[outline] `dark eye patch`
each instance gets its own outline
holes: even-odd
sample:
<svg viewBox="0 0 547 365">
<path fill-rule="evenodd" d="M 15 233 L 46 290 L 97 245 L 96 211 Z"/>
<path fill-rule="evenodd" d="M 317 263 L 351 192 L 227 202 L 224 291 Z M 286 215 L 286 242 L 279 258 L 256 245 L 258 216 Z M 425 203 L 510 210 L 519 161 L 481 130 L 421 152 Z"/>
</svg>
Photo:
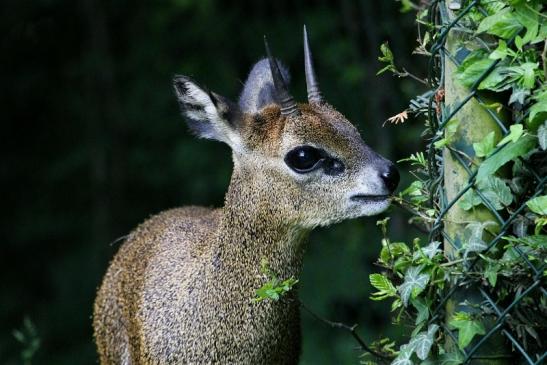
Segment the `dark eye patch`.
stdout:
<svg viewBox="0 0 547 365">
<path fill-rule="evenodd" d="M 325 174 L 330 175 L 337 175 L 343 172 L 345 168 L 343 163 L 341 161 L 330 156 L 323 150 L 306 145 L 299 146 L 288 152 L 285 158 L 285 163 L 296 172 L 302 174 L 311 172 L 320 168 L 324 169 Z"/>
<path fill-rule="evenodd" d="M 324 167 L 325 174 L 329 175 L 333 175 L 333 176 L 341 174 L 345 169 L 345 167 L 343 163 L 339 160 L 334 158 L 329 158 L 324 164 L 323 169 Z"/>
</svg>

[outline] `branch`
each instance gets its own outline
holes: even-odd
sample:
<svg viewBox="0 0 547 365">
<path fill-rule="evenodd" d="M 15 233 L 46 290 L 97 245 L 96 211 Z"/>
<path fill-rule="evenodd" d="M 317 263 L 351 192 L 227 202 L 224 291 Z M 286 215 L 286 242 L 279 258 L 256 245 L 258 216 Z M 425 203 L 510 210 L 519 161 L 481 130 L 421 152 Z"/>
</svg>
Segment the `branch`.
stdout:
<svg viewBox="0 0 547 365">
<path fill-rule="evenodd" d="M 398 71 L 394 72 L 397 76 L 402 78 L 405 77 L 409 77 L 415 80 L 416 81 L 421 83 L 427 86 L 428 84 L 426 80 L 422 79 L 415 75 L 407 71 L 407 69 L 403 67 L 403 69 L 402 67 L 403 72 Z"/>
<path fill-rule="evenodd" d="M 349 331 L 354 338 L 359 344 L 361 347 L 361 349 L 369 353 L 378 358 L 385 360 L 391 360 L 392 358 L 388 356 L 378 353 L 370 348 L 359 335 L 356 331 L 357 323 L 352 326 L 339 322 L 334 322 L 324 318 L 315 313 L 308 308 L 303 302 L 299 300 L 300 306 L 313 317 L 318 320 L 328 325 L 333 328 L 338 328 L 343 329 Z"/>
</svg>

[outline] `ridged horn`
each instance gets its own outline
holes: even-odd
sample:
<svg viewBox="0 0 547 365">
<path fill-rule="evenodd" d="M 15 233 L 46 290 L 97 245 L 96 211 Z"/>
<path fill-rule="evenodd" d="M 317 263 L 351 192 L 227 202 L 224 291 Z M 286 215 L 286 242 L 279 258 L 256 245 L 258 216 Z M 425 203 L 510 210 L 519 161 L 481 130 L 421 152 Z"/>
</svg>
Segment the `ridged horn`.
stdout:
<svg viewBox="0 0 547 365">
<path fill-rule="evenodd" d="M 314 70 L 311 50 L 310 49 L 308 36 L 305 24 L 303 28 L 304 48 L 304 54 L 305 72 L 308 100 L 309 103 L 315 103 L 319 104 L 323 103 L 323 98 L 321 93 L 319 89 L 319 84 L 316 77 Z"/>
<path fill-rule="evenodd" d="M 289 93 L 276 60 L 273 57 L 268 44 L 266 36 L 264 36 L 264 43 L 269 63 L 277 99 L 281 106 L 281 114 L 285 116 L 297 116 L 301 114 L 294 99 Z"/>
</svg>

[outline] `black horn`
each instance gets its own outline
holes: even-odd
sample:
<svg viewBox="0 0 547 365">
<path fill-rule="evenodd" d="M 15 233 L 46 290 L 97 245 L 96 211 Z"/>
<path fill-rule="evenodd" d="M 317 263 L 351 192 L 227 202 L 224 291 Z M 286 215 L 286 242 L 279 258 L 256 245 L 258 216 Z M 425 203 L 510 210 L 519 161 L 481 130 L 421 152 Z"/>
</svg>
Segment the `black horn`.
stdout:
<svg viewBox="0 0 547 365">
<path fill-rule="evenodd" d="M 281 114 L 285 116 L 296 116 L 300 115 L 300 111 L 298 110 L 297 105 L 293 97 L 289 93 L 286 85 L 279 68 L 277 62 L 273 57 L 270 50 L 267 40 L 266 36 L 264 36 L 264 42 L 267 55 L 269 60 L 270 68 L 275 89 L 276 93 L 276 97 L 281 106 Z"/>
<path fill-rule="evenodd" d="M 313 66 L 312 54 L 310 49 L 307 31 L 305 24 L 303 29 L 304 47 L 304 52 L 305 72 L 308 100 L 309 103 L 315 103 L 319 104 L 323 103 L 323 98 L 321 93 L 319 89 L 319 84 L 316 78 Z"/>
</svg>

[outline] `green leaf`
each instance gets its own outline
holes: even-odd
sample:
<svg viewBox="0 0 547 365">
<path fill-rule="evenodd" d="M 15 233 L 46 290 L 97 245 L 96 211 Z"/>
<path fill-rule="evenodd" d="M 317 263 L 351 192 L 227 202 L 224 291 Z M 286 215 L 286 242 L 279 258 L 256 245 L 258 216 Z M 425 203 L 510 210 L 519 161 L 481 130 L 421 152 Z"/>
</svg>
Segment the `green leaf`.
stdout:
<svg viewBox="0 0 547 365">
<path fill-rule="evenodd" d="M 532 89 L 535 84 L 536 76 L 539 72 L 539 64 L 532 62 L 526 62 L 516 66 L 506 67 L 502 69 L 504 75 L 510 78 L 510 82 L 515 82 L 521 87 L 527 89 Z"/>
<path fill-rule="evenodd" d="M 423 184 L 421 181 L 417 180 L 413 182 L 407 187 L 407 188 L 400 193 L 403 196 L 408 196 L 413 203 L 415 203 L 419 204 L 428 200 L 428 196 L 426 196 L 423 192 Z"/>
<path fill-rule="evenodd" d="M 449 322 L 449 325 L 454 328 L 458 329 L 458 345 L 460 349 L 463 349 L 471 342 L 475 335 L 485 335 L 485 330 L 483 324 L 477 320 L 473 320 L 469 314 L 464 312 L 457 312 L 454 316 Z"/>
<path fill-rule="evenodd" d="M 430 277 L 428 274 L 421 274 L 422 267 L 413 266 L 408 269 L 405 274 L 405 279 L 403 283 L 399 286 L 398 290 L 401 295 L 401 299 L 405 307 L 407 306 L 410 298 L 414 298 L 425 289 Z"/>
<path fill-rule="evenodd" d="M 489 262 L 486 267 L 484 273 L 485 278 L 486 278 L 492 287 L 495 287 L 496 285 L 498 273 L 500 269 L 500 265 L 496 263 L 493 263 Z"/>
<path fill-rule="evenodd" d="M 415 298 L 411 299 L 411 303 L 417 311 L 417 315 L 416 317 L 415 324 L 417 325 L 424 322 L 429 319 L 429 307 L 423 298 Z"/>
<path fill-rule="evenodd" d="M 541 91 L 533 97 L 535 101 L 531 106 L 529 110 L 530 111 L 529 115 L 528 122 L 529 127 L 533 129 L 535 125 L 539 123 L 543 123 L 547 118 L 547 87 L 546 89 Z"/>
<path fill-rule="evenodd" d="M 535 138 L 529 135 L 524 135 L 517 141 L 513 143 L 509 143 L 496 153 L 487 158 L 480 166 L 477 175 L 477 180 L 480 181 L 493 174 L 502 166 L 506 163 L 515 158 L 525 154 L 535 147 Z"/>
<path fill-rule="evenodd" d="M 372 298 L 371 296 L 370 299 L 375 300 L 382 300 L 386 298 L 396 296 L 397 291 L 395 287 L 388 278 L 380 274 L 376 273 L 369 275 L 369 279 L 372 286 L 376 288 L 378 292 L 372 294 Z"/>
<path fill-rule="evenodd" d="M 524 87 L 528 89 L 532 89 L 534 87 L 535 81 L 535 74 L 539 67 L 539 63 L 527 62 L 522 64 L 518 67 L 520 67 L 522 71 L 522 80 L 521 82 Z"/>
<path fill-rule="evenodd" d="M 543 195 L 529 200 L 526 204 L 531 211 L 537 214 L 542 215 L 547 215 L 547 195 Z"/>
<path fill-rule="evenodd" d="M 486 33 L 498 36 L 504 39 L 508 39 L 512 37 L 522 29 L 522 26 L 513 13 L 512 13 L 510 8 L 506 8 L 494 14 L 483 19 L 479 25 L 477 32 L 480 33 L 486 32 Z"/>
<path fill-rule="evenodd" d="M 526 104 L 525 103 L 525 99 L 530 95 L 530 90 L 523 88 L 522 88 L 515 84 L 513 87 L 512 93 L 509 99 L 508 104 L 511 105 L 516 102 L 522 105 Z"/>
<path fill-rule="evenodd" d="M 440 241 L 431 241 L 429 245 L 420 248 L 420 250 L 424 255 L 430 259 L 431 259 L 441 251 L 438 246 L 442 245 Z"/>
<path fill-rule="evenodd" d="M 530 235 L 521 237 L 505 236 L 502 238 L 510 242 L 525 246 L 535 250 L 540 250 L 547 249 L 547 235 L 536 234 L 534 235 Z"/>
<path fill-rule="evenodd" d="M 408 358 L 402 358 L 398 357 L 390 364 L 393 365 L 413 365 L 413 362 Z"/>
<path fill-rule="evenodd" d="M 503 180 L 493 175 L 487 177 L 479 182 L 478 189 L 496 210 L 500 210 L 507 206 L 511 204 L 513 200 L 513 196 L 509 187 Z"/>
<path fill-rule="evenodd" d="M 523 132 L 523 125 L 521 124 L 515 124 L 510 126 L 510 131 L 508 135 L 507 135 L 501 140 L 497 143 L 497 146 L 508 143 L 509 141 L 514 142 L 515 142 L 522 136 Z"/>
<path fill-rule="evenodd" d="M 463 364 L 464 360 L 465 360 L 464 355 L 460 352 L 456 351 L 454 352 L 446 353 L 441 355 L 439 361 L 436 365 L 458 365 Z"/>
<path fill-rule="evenodd" d="M 458 203 L 461 208 L 465 210 L 469 210 L 478 205 L 481 204 L 482 201 L 479 195 L 471 188 L 461 197 Z"/>
<path fill-rule="evenodd" d="M 492 152 L 494 148 L 494 144 L 495 132 L 492 131 L 487 135 L 479 142 L 475 143 L 473 143 L 473 147 L 475 151 L 476 156 L 479 157 L 483 157 L 487 156 Z"/>
<path fill-rule="evenodd" d="M 539 127 L 537 132 L 539 144 L 542 150 L 546 150 L 547 148 L 547 120 L 544 124 Z"/>
<path fill-rule="evenodd" d="M 478 55 L 484 55 L 484 53 L 472 53 L 465 59 L 469 61 L 467 63 L 463 62 L 458 68 L 456 75 L 457 80 L 461 82 L 465 87 L 471 87 L 484 73 L 495 61 L 491 60 L 487 58 L 483 58 L 477 59 Z M 471 55 L 473 62 L 468 59 Z M 492 81 L 487 84 L 493 83 Z"/>
<path fill-rule="evenodd" d="M 523 40 L 518 34 L 515 38 L 515 45 L 519 51 L 522 51 L 523 44 Z"/>
<path fill-rule="evenodd" d="M 488 221 L 486 222 L 472 222 L 466 225 L 462 234 L 463 246 L 464 250 L 464 260 L 467 256 L 469 252 L 480 252 L 485 250 L 488 246 L 482 238 L 484 229 L 489 226 L 496 225 L 493 221 Z"/>
<path fill-rule="evenodd" d="M 445 126 L 444 131 L 444 138 L 434 143 L 434 147 L 439 149 L 452 142 L 454 136 L 457 130 L 459 122 L 457 119 L 453 118 L 449 120 Z"/>
<path fill-rule="evenodd" d="M 507 184 L 501 179 L 493 175 L 491 175 L 478 182 L 477 187 L 484 197 L 496 210 L 500 210 L 512 203 L 513 197 L 511 190 Z M 467 210 L 471 209 L 473 207 L 484 203 L 478 193 L 474 189 L 470 189 L 461 197 L 459 204 L 462 209 Z"/>
<path fill-rule="evenodd" d="M 390 50 L 388 42 L 384 42 L 380 47 L 380 50 L 382 54 L 378 59 L 378 60 L 382 62 L 387 63 L 388 64 L 375 74 L 379 75 L 387 71 L 397 71 L 395 66 L 394 63 L 394 59 L 392 51 Z"/>
<path fill-rule="evenodd" d="M 431 324 L 428 328 L 427 332 L 421 332 L 411 339 L 409 345 L 415 352 L 419 359 L 424 360 L 428 357 L 429 353 L 434 342 L 434 338 L 436 333 L 439 328 L 439 326 L 435 324 Z"/>
<path fill-rule="evenodd" d="M 507 43 L 503 40 L 499 40 L 498 46 L 489 56 L 490 59 L 493 60 L 501 59 L 502 60 L 506 58 L 508 54 L 508 52 Z"/>
<path fill-rule="evenodd" d="M 290 291 L 298 282 L 298 280 L 292 277 L 285 280 L 281 282 L 274 273 L 270 270 L 268 261 L 264 258 L 261 261 L 261 272 L 269 278 L 267 282 L 255 291 L 256 296 L 251 300 L 254 302 L 259 302 L 266 299 L 270 299 L 276 301 L 280 299 L 280 297 Z"/>
<path fill-rule="evenodd" d="M 506 68 L 498 64 L 493 70 L 491 70 L 484 80 L 482 80 L 478 87 L 479 90 L 483 90 L 485 89 L 494 91 L 498 92 L 509 89 L 511 86 L 507 79 L 508 79 L 509 75 L 505 72 Z M 477 78 L 480 76 L 479 74 Z"/>
<path fill-rule="evenodd" d="M 524 36 L 521 40 L 519 50 L 521 50 L 523 45 L 525 45 L 535 39 L 539 31 L 539 14 L 534 11 L 529 5 L 525 4 L 521 4 L 515 7 L 514 15 L 518 22 L 522 24 L 526 29 L 526 32 Z M 518 46 L 516 43 L 516 38 L 514 43 Z"/>
<path fill-rule="evenodd" d="M 26 342 L 26 338 L 24 334 L 19 330 L 13 330 L 12 334 L 16 340 L 22 343 L 24 343 Z"/>
</svg>

